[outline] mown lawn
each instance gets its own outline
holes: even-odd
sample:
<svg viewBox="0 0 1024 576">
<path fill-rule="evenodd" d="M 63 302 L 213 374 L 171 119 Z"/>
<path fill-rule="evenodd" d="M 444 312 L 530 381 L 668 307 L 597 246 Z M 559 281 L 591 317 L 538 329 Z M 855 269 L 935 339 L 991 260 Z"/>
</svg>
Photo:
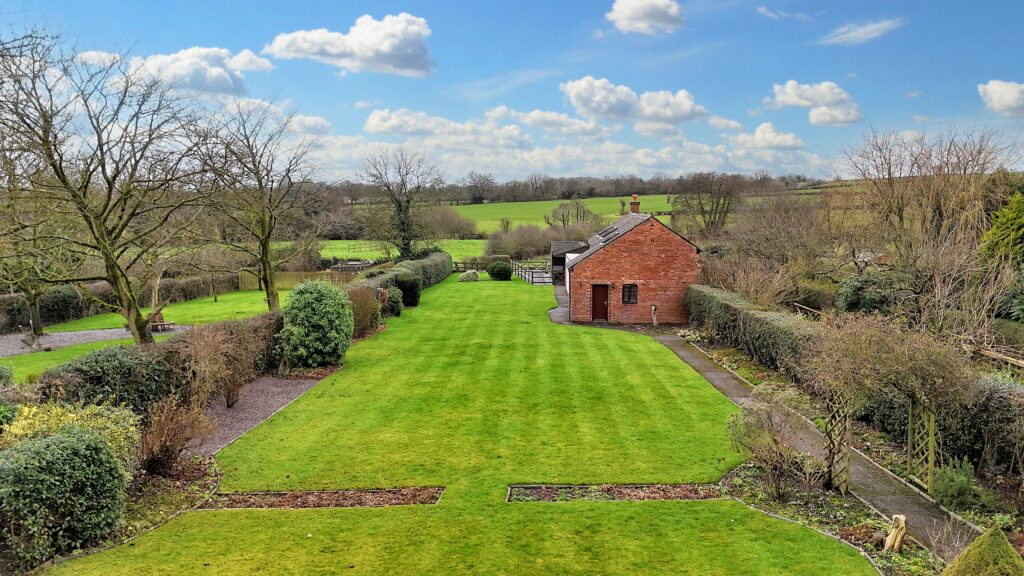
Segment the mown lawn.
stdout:
<svg viewBox="0 0 1024 576">
<path fill-rule="evenodd" d="M 215 303 L 213 297 L 206 297 L 170 304 L 163 309 L 165 320 L 183 325 L 201 325 L 225 320 L 250 317 L 267 312 L 264 293 L 260 291 L 237 291 L 220 295 Z M 46 333 L 115 328 L 122 327 L 125 322 L 123 317 L 116 313 L 105 313 L 45 327 Z M 280 291 L 282 305 L 286 302 L 288 291 Z"/>
<path fill-rule="evenodd" d="M 376 243 L 360 240 L 323 240 L 321 244 L 321 256 L 328 257 L 362 259 L 373 260 L 389 256 Z M 426 241 L 419 243 L 425 245 L 436 245 L 450 254 L 454 261 L 461 261 L 469 257 L 479 256 L 483 255 L 486 247 L 486 240 L 471 240 L 448 240 Z M 391 254 L 392 258 L 396 254 Z"/>
<path fill-rule="evenodd" d="M 620 331 L 553 325 L 546 314 L 554 304 L 550 289 L 517 282 L 456 283 L 452 278 L 425 293 L 420 307 L 390 321 L 388 330 L 352 347 L 344 368 L 220 453 L 223 491 L 246 491 L 438 485 L 447 487 L 439 505 L 366 509 L 191 512 L 125 546 L 58 566 L 54 572 L 66 574 L 249 574 L 256 573 L 477 574 L 521 574 L 866 575 L 874 572 L 854 549 L 813 531 L 760 514 L 734 501 L 518 503 L 503 502 L 510 483 L 605 483 L 714 482 L 743 459 L 729 446 L 724 424 L 736 408 L 672 353 L 648 337 Z"/>
<path fill-rule="evenodd" d="M 9 366 L 13 368 L 16 383 L 24 383 L 31 375 L 39 375 L 51 368 L 93 351 L 113 346 L 132 345 L 134 341 L 130 338 L 90 342 L 69 346 L 49 351 L 38 351 L 30 353 L 0 358 L 0 365 Z M 155 337 L 159 341 L 167 338 L 171 335 L 162 335 Z"/>
</svg>

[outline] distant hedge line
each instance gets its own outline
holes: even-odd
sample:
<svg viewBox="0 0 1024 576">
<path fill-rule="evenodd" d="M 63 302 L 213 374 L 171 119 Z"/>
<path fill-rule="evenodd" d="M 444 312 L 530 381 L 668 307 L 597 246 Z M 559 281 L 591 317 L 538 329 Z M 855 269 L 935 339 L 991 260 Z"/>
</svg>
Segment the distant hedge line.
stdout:
<svg viewBox="0 0 1024 576">
<path fill-rule="evenodd" d="M 801 358 L 808 351 L 808 344 L 821 333 L 816 322 L 799 315 L 771 310 L 753 303 L 734 293 L 703 285 L 689 285 L 685 302 L 691 322 L 708 330 L 714 339 L 740 349 L 762 364 L 782 371 L 799 383 Z M 997 470 L 1021 469 L 1016 447 L 1024 435 L 1019 427 L 1024 420 L 1024 387 L 997 375 L 985 375 L 979 383 L 979 393 L 968 405 L 941 405 L 937 417 L 944 454 L 954 458 L 965 457 L 976 463 Z M 858 417 L 894 438 L 906 439 L 908 420 L 907 398 L 889 391 L 874 399 Z"/>
<path fill-rule="evenodd" d="M 116 298 L 107 282 L 93 282 L 77 288 L 69 284 L 55 285 L 47 290 L 39 299 L 40 312 L 43 322 L 48 324 L 64 322 L 110 311 L 117 306 Z M 238 289 L 238 278 L 236 274 L 225 274 L 212 277 L 197 277 L 165 278 L 160 281 L 159 298 L 164 303 L 183 301 L 211 295 L 214 287 L 218 293 L 230 292 Z M 29 324 L 29 310 L 27 300 L 20 294 L 0 294 L 0 333 L 14 332 Z M 152 290 L 142 290 L 141 304 L 148 307 L 151 303 Z"/>
</svg>

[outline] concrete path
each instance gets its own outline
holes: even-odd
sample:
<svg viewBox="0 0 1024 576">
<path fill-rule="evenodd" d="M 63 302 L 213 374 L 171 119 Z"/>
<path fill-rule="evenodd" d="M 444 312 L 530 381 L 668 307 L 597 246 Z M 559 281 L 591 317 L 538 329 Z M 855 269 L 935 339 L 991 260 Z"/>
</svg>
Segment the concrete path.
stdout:
<svg viewBox="0 0 1024 576">
<path fill-rule="evenodd" d="M 948 512 L 923 493 L 912 487 L 856 450 L 851 450 L 850 459 L 851 493 L 887 519 L 898 513 L 907 516 L 908 535 L 931 549 L 938 555 L 948 561 L 959 551 L 960 546 L 973 540 L 979 533 L 976 528 Z M 671 350 L 683 361 L 692 367 L 724 395 L 740 406 L 751 399 L 753 386 L 719 365 L 701 350 L 678 336 L 655 333 L 641 328 L 622 325 L 612 326 L 606 325 L 599 327 L 629 330 L 651 336 Z M 785 407 L 788 426 L 787 436 L 790 442 L 797 449 L 823 459 L 825 439 L 814 424 L 795 411 Z M 568 298 L 563 286 L 560 293 L 556 285 L 555 294 L 559 307 L 551 310 L 549 316 L 553 322 L 568 324 Z M 949 529 L 942 537 L 938 536 L 947 525 Z"/>
<path fill-rule="evenodd" d="M 52 333 L 45 334 L 38 339 L 38 350 L 48 347 L 55 349 L 73 345 L 91 342 L 109 340 L 131 338 L 131 334 L 122 328 L 114 328 L 110 329 L 102 329 Z M 20 333 L 0 335 L 0 357 L 23 354 L 35 351 L 24 342 L 26 336 Z M 158 333 L 156 335 L 168 334 L 187 329 L 187 327 L 178 326 L 175 330 Z"/>
</svg>

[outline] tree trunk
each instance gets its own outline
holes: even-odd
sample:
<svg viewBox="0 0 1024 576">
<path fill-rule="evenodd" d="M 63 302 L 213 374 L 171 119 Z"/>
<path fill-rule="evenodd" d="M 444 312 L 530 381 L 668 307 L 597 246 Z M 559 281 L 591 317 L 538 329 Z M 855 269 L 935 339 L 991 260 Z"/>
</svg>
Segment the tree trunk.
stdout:
<svg viewBox="0 0 1024 576">
<path fill-rule="evenodd" d="M 38 337 L 43 335 L 43 323 L 41 317 L 41 312 L 39 306 L 39 293 L 31 290 L 22 290 L 28 305 L 30 323 L 31 325 L 31 333 L 33 337 Z"/>
<path fill-rule="evenodd" d="M 126 318 L 128 326 L 134 340 L 138 344 L 150 344 L 155 341 L 149 328 L 149 321 L 146 315 L 142 314 L 139 306 L 136 304 L 131 306 L 122 308 L 122 315 Z"/>
<path fill-rule="evenodd" d="M 270 259 L 269 252 L 269 242 L 265 248 L 261 250 L 262 254 L 261 259 L 261 278 L 264 288 L 267 303 L 269 311 L 276 311 L 280 310 L 280 306 L 279 295 L 276 287 L 274 266 Z"/>
</svg>

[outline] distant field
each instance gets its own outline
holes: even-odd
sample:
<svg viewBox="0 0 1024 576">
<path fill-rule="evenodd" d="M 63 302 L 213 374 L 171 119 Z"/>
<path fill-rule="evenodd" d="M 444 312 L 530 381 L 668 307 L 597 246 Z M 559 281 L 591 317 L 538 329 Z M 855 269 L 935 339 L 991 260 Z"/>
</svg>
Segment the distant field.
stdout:
<svg viewBox="0 0 1024 576">
<path fill-rule="evenodd" d="M 514 225 L 527 224 L 544 225 L 544 217 L 549 216 L 554 209 L 566 200 L 551 200 L 547 201 L 521 202 L 507 202 L 454 206 L 462 216 L 475 220 L 480 232 L 488 233 L 499 229 L 502 218 L 508 218 Z M 603 197 L 584 200 L 589 209 L 600 215 L 610 218 L 618 217 L 620 210 L 620 197 Z M 640 197 L 641 210 L 647 212 L 668 210 L 672 209 L 667 201 L 668 195 L 645 195 Z M 623 197 L 628 203 L 629 197 Z"/>
<path fill-rule="evenodd" d="M 349 258 L 373 260 L 389 256 L 376 243 L 362 240 L 326 240 L 321 242 L 321 257 Z M 486 245 L 486 240 L 440 240 L 433 242 L 423 242 L 424 245 L 431 244 L 436 245 L 449 253 L 455 261 L 461 261 L 468 257 L 483 255 Z"/>
</svg>

